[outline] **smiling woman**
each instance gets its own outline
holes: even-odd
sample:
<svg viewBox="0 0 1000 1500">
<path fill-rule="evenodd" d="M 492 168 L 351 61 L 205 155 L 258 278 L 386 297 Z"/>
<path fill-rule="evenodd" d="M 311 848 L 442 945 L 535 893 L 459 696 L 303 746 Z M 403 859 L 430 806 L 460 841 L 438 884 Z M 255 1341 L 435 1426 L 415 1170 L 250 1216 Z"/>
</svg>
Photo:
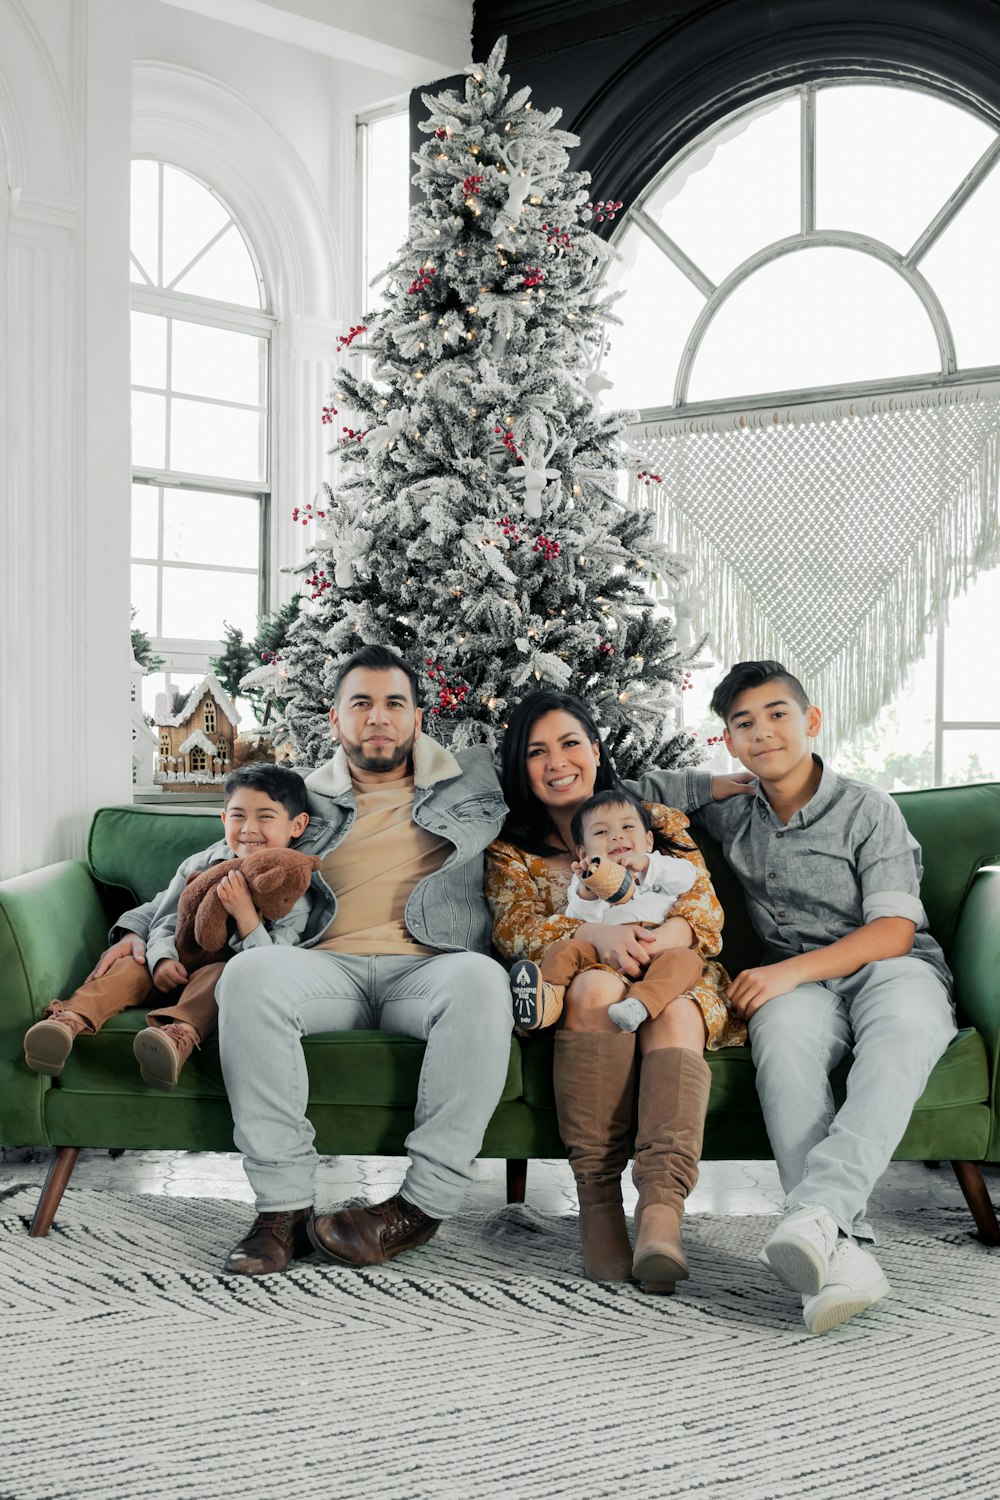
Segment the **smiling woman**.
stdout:
<svg viewBox="0 0 1000 1500">
<path fill-rule="evenodd" d="M 626 794 L 587 705 L 571 694 L 545 689 L 529 696 L 512 711 L 502 746 L 502 787 L 510 810 L 499 839 L 487 851 L 486 891 L 494 918 L 493 944 L 514 967 L 511 974 L 516 1020 L 527 1016 L 522 993 L 533 985 L 541 1007 L 536 1026 L 558 1016 L 553 1074 L 559 1122 L 578 1184 L 585 1266 L 592 1279 L 642 1280 L 648 1290 L 667 1291 L 688 1272 L 679 1238 L 684 1195 L 695 1182 L 709 1086 L 702 1050 L 743 1042 L 746 1034 L 724 999 L 729 977 L 714 959 L 721 947 L 722 912 L 683 813 L 658 804 L 646 805 L 654 832 L 694 868 L 664 920 L 652 924 L 630 919 L 585 921 L 566 912 L 576 852 L 571 823 L 595 791 Z M 641 1054 L 635 1180 L 640 1189 L 638 1239 L 633 1256 L 622 1211 L 621 1174 L 628 1161 L 637 1054 Z M 560 995 L 547 997 L 550 960 L 560 964 Z M 640 1007 L 627 1015 L 620 1004 L 625 995 Z M 640 882 L 645 879 L 649 861 L 641 862 Z"/>
</svg>

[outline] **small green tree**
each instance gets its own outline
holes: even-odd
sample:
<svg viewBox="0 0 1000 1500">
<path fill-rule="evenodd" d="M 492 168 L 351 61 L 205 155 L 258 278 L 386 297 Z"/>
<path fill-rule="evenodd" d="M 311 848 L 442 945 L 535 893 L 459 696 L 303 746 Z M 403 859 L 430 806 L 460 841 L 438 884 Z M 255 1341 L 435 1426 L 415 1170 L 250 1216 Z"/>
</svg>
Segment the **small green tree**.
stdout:
<svg viewBox="0 0 1000 1500">
<path fill-rule="evenodd" d="M 153 653 L 149 637 L 144 631 L 132 624 L 131 631 L 131 644 L 134 658 L 146 673 L 159 671 L 165 664 L 165 659 Z M 132 605 L 129 619 L 133 622 L 139 610 Z"/>
<path fill-rule="evenodd" d="M 300 595 L 296 594 L 288 603 L 260 618 L 255 636 L 249 643 L 239 627 L 224 623 L 223 651 L 219 657 L 210 658 L 211 668 L 232 699 L 240 696 L 250 703 L 261 726 L 267 725 L 274 709 L 281 711 L 285 702 L 275 683 L 280 676 L 277 666 L 291 625 L 298 613 Z"/>
<path fill-rule="evenodd" d="M 224 621 L 223 649 L 219 657 L 209 657 L 211 669 L 232 699 L 237 696 L 241 679 L 258 663 L 254 660 L 252 643 L 246 640 L 241 628 Z"/>
</svg>

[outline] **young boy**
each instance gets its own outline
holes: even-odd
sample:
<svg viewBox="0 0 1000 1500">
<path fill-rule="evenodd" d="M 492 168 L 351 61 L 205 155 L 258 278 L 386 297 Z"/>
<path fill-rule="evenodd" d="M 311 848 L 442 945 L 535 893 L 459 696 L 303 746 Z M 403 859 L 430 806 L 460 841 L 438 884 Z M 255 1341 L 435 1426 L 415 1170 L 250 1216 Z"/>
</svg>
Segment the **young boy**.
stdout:
<svg viewBox="0 0 1000 1500">
<path fill-rule="evenodd" d="M 929 933 L 920 899 L 921 853 L 894 801 L 884 792 L 837 775 L 811 752 L 822 718 L 797 680 L 776 660 L 736 664 L 714 691 L 712 707 L 723 721 L 726 746 L 758 780 L 751 794 L 698 808 L 693 819 L 719 840 L 745 891 L 748 910 L 764 950 L 761 965 L 741 972 L 728 992 L 734 1008 L 748 1020 L 758 1093 L 785 1197 L 785 1216 L 761 1252 L 761 1260 L 801 1298 L 809 1332 L 824 1333 L 885 1297 L 890 1288 L 875 1259 L 861 1244 L 874 1242 L 866 1217 L 868 1196 L 889 1162 L 936 1061 L 955 1035 L 950 976 L 941 949 Z M 853 1050 L 847 1100 L 835 1114 L 829 1079 L 831 1070 Z M 643 792 L 663 796 L 666 774 L 655 772 L 639 781 Z M 695 801 L 704 788 L 688 783 Z"/>
<path fill-rule="evenodd" d="M 224 965 L 216 962 L 197 969 L 190 978 L 174 947 L 178 904 L 188 878 L 219 862 L 243 857 L 257 847 L 287 848 L 300 838 L 309 822 L 305 783 L 295 771 L 263 764 L 232 771 L 224 782 L 223 839 L 183 861 L 168 888 L 146 905 L 122 914 L 117 928 L 131 934 L 104 955 L 87 981 L 67 1001 L 54 1000 L 24 1038 L 26 1064 L 34 1071 L 58 1077 L 78 1035 L 97 1033 L 106 1020 L 126 1008 L 147 1002 L 154 990 L 166 995 L 180 989 L 176 1002 L 148 1013 L 149 1026 L 135 1037 L 134 1050 L 144 1082 L 164 1091 L 172 1090 L 192 1049 L 216 1028 L 218 1014 L 213 992 Z M 229 940 L 233 952 L 274 943 L 297 944 L 302 938 L 312 907 L 312 892 L 299 899 L 287 916 L 265 925 L 260 919 L 244 877 L 236 870 L 223 877 L 217 892 L 236 930 Z"/>
<path fill-rule="evenodd" d="M 566 915 L 583 921 L 609 924 L 638 923 L 652 929 L 660 927 L 670 914 L 678 897 L 693 886 L 697 872 L 689 860 L 655 850 L 657 840 L 664 849 L 676 847 L 656 830 L 649 813 L 642 803 L 622 790 L 608 790 L 596 794 L 579 807 L 571 823 L 571 836 L 579 854 L 567 897 Z M 539 967 L 528 959 L 515 963 L 510 975 L 515 1021 L 526 1031 L 552 1025 L 562 1013 L 565 993 L 578 974 L 603 968 L 624 986 L 622 997 L 608 1007 L 608 1016 L 622 1031 L 635 1031 L 646 1020 L 657 1015 L 701 975 L 702 959 L 693 950 L 671 949 L 654 958 L 639 980 L 631 981 L 601 963 L 593 944 L 568 938 L 552 944 Z M 595 895 L 584 881 L 593 859 L 606 860 L 633 873 L 636 890 L 631 898 L 616 905 Z"/>
</svg>

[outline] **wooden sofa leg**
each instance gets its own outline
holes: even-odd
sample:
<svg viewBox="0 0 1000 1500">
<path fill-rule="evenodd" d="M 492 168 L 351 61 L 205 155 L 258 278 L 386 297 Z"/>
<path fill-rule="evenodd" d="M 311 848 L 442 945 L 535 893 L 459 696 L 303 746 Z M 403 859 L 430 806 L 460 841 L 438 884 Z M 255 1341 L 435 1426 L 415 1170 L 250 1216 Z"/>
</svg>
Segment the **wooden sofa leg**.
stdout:
<svg viewBox="0 0 1000 1500">
<path fill-rule="evenodd" d="M 981 1240 L 988 1245 L 1000 1245 L 1000 1226 L 979 1165 L 968 1161 L 953 1161 L 952 1166 L 966 1202 L 972 1214 Z"/>
<path fill-rule="evenodd" d="M 506 1166 L 507 1203 L 525 1203 L 527 1171 L 527 1159 L 507 1159 Z"/>
<path fill-rule="evenodd" d="M 45 1237 L 48 1233 L 63 1195 L 79 1156 L 81 1147 L 60 1147 L 52 1162 L 38 1203 L 29 1233 L 30 1237 Z"/>
</svg>

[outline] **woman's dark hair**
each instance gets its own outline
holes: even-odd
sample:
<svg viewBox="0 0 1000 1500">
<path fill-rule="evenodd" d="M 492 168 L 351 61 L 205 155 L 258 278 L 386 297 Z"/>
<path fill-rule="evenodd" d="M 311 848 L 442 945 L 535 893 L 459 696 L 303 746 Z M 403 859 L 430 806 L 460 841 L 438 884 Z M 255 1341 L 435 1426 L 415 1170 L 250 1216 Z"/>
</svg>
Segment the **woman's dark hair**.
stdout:
<svg viewBox="0 0 1000 1500">
<path fill-rule="evenodd" d="M 653 835 L 653 849 L 662 854 L 682 854 L 690 851 L 691 845 L 675 841 L 657 827 L 647 806 L 622 787 L 618 787 L 596 793 L 581 806 L 574 815 L 571 825 L 571 836 L 577 847 L 582 847 L 584 842 L 584 825 L 586 820 L 603 807 L 630 807 L 636 810 L 645 830 Z"/>
<path fill-rule="evenodd" d="M 561 844 L 552 842 L 555 830 L 548 810 L 531 789 L 527 769 L 527 752 L 532 730 L 539 719 L 553 711 L 566 712 L 579 723 L 582 734 L 590 744 L 597 743 L 599 754 L 596 770 L 595 792 L 618 790 L 624 794 L 609 752 L 586 705 L 573 694 L 553 689 L 542 689 L 529 694 L 510 713 L 501 748 L 501 780 L 504 797 L 509 809 L 500 836 L 529 853 L 545 856 L 566 853 Z"/>
</svg>

